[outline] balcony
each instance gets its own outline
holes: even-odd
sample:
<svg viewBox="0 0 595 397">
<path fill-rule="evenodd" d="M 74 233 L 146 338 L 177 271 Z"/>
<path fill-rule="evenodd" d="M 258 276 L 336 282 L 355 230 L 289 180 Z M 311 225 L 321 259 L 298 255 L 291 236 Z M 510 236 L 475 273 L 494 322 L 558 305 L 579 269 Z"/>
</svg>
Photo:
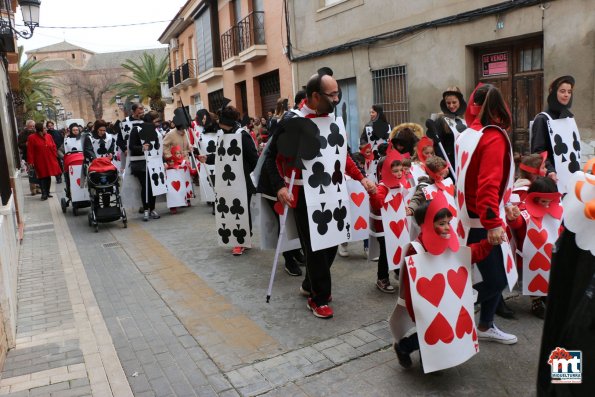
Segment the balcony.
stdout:
<svg viewBox="0 0 595 397">
<path fill-rule="evenodd" d="M 264 11 L 256 11 L 249 14 L 237 24 L 239 40 L 239 54 L 240 62 L 251 62 L 261 58 L 267 56 L 267 46 L 265 42 L 264 17 Z"/>
<path fill-rule="evenodd" d="M 197 80 L 198 75 L 197 68 L 197 63 L 195 59 L 189 59 L 180 67 L 181 73 L 181 83 L 182 87 L 186 87 L 194 84 Z"/>
<path fill-rule="evenodd" d="M 221 35 L 221 44 L 222 66 L 224 70 L 230 70 L 245 66 L 240 60 L 239 54 L 240 50 L 240 30 L 238 25 L 236 25 Z"/>
</svg>

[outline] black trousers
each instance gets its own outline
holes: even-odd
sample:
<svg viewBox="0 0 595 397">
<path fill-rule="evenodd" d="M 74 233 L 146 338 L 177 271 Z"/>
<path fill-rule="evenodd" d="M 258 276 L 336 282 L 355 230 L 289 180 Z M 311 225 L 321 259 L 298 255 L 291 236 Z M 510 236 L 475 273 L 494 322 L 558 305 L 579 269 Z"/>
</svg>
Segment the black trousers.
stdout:
<svg viewBox="0 0 595 397">
<path fill-rule="evenodd" d="M 289 262 L 294 261 L 294 256 L 299 254 L 300 249 L 294 249 L 296 250 L 292 250 L 286 251 L 282 253 L 286 264 Z M 269 200 L 268 199 L 266 200 L 270 207 L 272 211 L 276 213 L 274 209 L 275 201 Z M 279 216 L 276 217 L 277 222 L 277 226 L 280 230 Z"/>
<path fill-rule="evenodd" d="M 295 209 L 296 226 L 305 257 L 306 265 L 306 275 L 302 285 L 304 289 L 311 292 L 311 296 L 316 304 L 320 306 L 328 304 L 328 299 L 331 294 L 331 274 L 330 269 L 336 255 L 337 250 L 337 246 L 331 247 L 313 252 L 312 250 L 306 201 L 302 188 L 299 192 L 297 207 Z"/>
<path fill-rule="evenodd" d="M 378 280 L 386 279 L 389 278 L 388 264 L 386 252 L 386 246 L 384 237 L 376 237 L 379 245 L 379 257 L 377 265 L 377 276 Z"/>
<path fill-rule="evenodd" d="M 141 187 L 141 200 L 145 211 L 147 210 L 151 211 L 155 209 L 155 203 L 156 199 L 152 193 L 152 186 L 150 182 L 147 178 L 147 174 L 146 169 L 144 171 L 136 170 L 132 170 L 132 174 L 139 180 Z M 148 200 L 146 199 L 148 195 Z"/>
<path fill-rule="evenodd" d="M 50 177 L 40 178 L 38 178 L 39 184 L 42 192 L 42 196 L 49 196 L 50 192 L 51 184 L 51 175 Z"/>
</svg>

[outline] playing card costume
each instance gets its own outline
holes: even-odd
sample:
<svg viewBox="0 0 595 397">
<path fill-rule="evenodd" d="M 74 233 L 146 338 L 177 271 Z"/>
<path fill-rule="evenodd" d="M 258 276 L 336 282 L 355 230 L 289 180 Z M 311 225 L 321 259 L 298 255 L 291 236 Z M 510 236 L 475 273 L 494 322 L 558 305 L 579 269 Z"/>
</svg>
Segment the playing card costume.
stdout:
<svg viewBox="0 0 595 397">
<path fill-rule="evenodd" d="M 215 204 L 216 229 L 219 245 L 234 247 L 251 247 L 251 233 L 252 225 L 250 217 L 250 203 L 251 197 L 256 191 L 250 176 L 258 160 L 258 154 L 250 134 L 234 120 L 227 120 L 223 115 L 224 109 L 219 121 L 220 125 L 229 125 L 232 129 L 222 131 L 215 151 L 207 155 L 206 163 L 215 167 L 215 191 L 216 195 Z"/>
<path fill-rule="evenodd" d="M 205 109 L 206 115 L 206 121 L 203 127 L 199 123 L 194 132 L 199 131 L 198 138 L 196 142 L 196 146 L 200 154 L 209 156 L 214 154 L 216 152 L 218 143 L 223 131 L 215 127 L 207 111 Z M 215 198 L 215 193 L 214 189 L 215 183 L 215 164 L 206 163 L 201 163 L 199 166 L 199 177 L 201 193 L 201 202 L 214 202 Z M 199 112 L 202 116 L 201 109 L 197 113 L 197 119 L 199 116 Z"/>
<path fill-rule="evenodd" d="M 590 356 L 595 356 L 595 345 L 593 341 L 593 327 L 595 308 L 593 293 L 595 289 L 595 201 L 595 160 L 590 160 L 586 165 L 583 172 L 579 171 L 573 174 L 567 185 L 568 194 L 564 198 L 563 203 L 565 214 L 564 224 L 565 228 L 556 245 L 556 249 L 552 256 L 552 264 L 550 273 L 548 299 L 538 367 L 537 393 L 541 396 L 565 395 L 588 396 L 595 390 L 595 366 L 581 364 L 582 376 L 582 383 L 562 384 L 552 384 L 552 372 L 550 357 L 557 347 L 581 351 L 583 360 Z"/>
<path fill-rule="evenodd" d="M 300 108 L 290 111 L 294 115 L 290 119 L 296 126 L 298 134 L 284 128 L 288 118 L 281 121 L 268 147 L 258 185 L 258 190 L 269 197 L 276 198 L 280 189 L 288 186 L 292 173 L 295 173 L 295 181 L 292 192 L 293 198 L 292 204 L 297 230 L 306 259 L 306 277 L 302 285 L 303 290 L 310 292 L 313 302 L 319 307 L 327 304 L 331 291 L 331 279 L 330 268 L 336 254 L 338 244 L 349 240 L 353 226 L 349 221 L 349 204 L 348 191 L 345 185 L 345 174 L 360 182 L 364 177 L 348 154 L 344 127 L 340 119 L 336 120 L 333 113 L 319 115 L 304 102 Z"/>
<path fill-rule="evenodd" d="M 499 227 L 506 228 L 504 209 L 504 204 L 508 202 L 512 190 L 514 167 L 511 144 L 505 131 L 496 125 L 483 125 L 479 117 L 482 107 L 473 100 L 480 88 L 484 101 L 490 89 L 495 90 L 492 86 L 482 87 L 481 83 L 471 95 L 466 113 L 466 117 L 469 128 L 461 134 L 456 143 L 457 153 L 457 199 L 460 220 L 457 226 L 457 233 L 461 239 L 466 239 L 468 244 L 474 243 L 486 238 L 488 231 Z M 493 318 L 502 291 L 507 284 L 511 289 L 518 277 L 509 242 L 503 241 L 499 249 L 494 249 L 487 258 L 477 264 L 482 281 L 473 286 L 479 292 L 478 301 L 482 303 L 480 324 L 492 328 Z"/>
<path fill-rule="evenodd" d="M 366 124 L 360 137 L 360 145 L 364 145 L 369 144 L 371 148 L 373 157 L 370 161 L 366 161 L 366 166 L 365 170 L 367 175 L 375 181 L 376 170 L 380 156 L 378 146 L 387 142 L 391 130 L 391 126 L 379 116 L 374 120 L 372 120 Z"/>
<path fill-rule="evenodd" d="M 403 268 L 400 273 L 400 284 L 399 299 L 389 319 L 390 328 L 396 343 L 395 348 L 401 362 L 403 354 L 407 355 L 420 348 L 425 373 L 431 372 L 455 366 L 466 361 L 478 352 L 478 339 L 475 326 L 471 274 L 472 263 L 479 261 L 486 257 L 492 248 L 485 239 L 468 247 L 460 245 L 452 227 L 447 237 L 439 235 L 434 228 L 434 222 L 439 211 L 449 206 L 444 195 L 440 192 L 432 200 L 427 209 L 418 239 L 404 247 L 407 251 L 402 264 Z"/>
<path fill-rule="evenodd" d="M 570 109 L 572 102 L 572 97 L 567 105 L 562 105 L 557 98 L 557 92 L 561 84 L 567 83 L 574 87 L 575 79 L 571 76 L 562 76 L 552 82 L 547 100 L 547 107 L 545 111 L 538 114 L 530 125 L 530 145 L 531 153 L 547 152 L 547 159 L 546 163 L 547 173 L 556 173 L 558 178 L 558 189 L 560 193 L 566 193 L 566 184 L 571 174 L 580 170 L 581 152 L 580 134 Z"/>
<path fill-rule="evenodd" d="M 180 146 L 172 146 L 170 149 L 170 159 L 167 163 L 166 177 L 168 186 L 166 195 L 167 207 L 170 208 L 184 207 L 189 205 L 191 200 L 194 196 L 191 172 L 191 167 L 189 161 L 182 156 L 178 157 L 177 152 L 181 152 L 182 150 Z"/>
</svg>

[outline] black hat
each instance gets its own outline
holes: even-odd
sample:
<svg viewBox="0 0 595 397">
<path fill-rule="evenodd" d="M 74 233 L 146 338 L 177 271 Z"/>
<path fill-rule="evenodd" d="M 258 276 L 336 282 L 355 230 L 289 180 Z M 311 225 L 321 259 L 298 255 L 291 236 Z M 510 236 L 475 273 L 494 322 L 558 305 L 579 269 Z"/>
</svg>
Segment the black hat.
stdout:
<svg viewBox="0 0 595 397">
<path fill-rule="evenodd" d="M 173 124 L 174 123 L 177 129 L 184 129 L 188 128 L 190 123 L 189 124 L 188 116 L 185 109 L 183 107 L 179 107 L 174 110 Z"/>
</svg>

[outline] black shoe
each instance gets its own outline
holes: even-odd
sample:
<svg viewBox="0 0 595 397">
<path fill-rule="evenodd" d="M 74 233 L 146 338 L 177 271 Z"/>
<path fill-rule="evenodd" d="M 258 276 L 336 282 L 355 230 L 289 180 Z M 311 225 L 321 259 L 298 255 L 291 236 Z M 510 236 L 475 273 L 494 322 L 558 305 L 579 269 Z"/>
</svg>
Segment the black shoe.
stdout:
<svg viewBox="0 0 595 397">
<path fill-rule="evenodd" d="M 47 194 L 48 199 L 49 198 L 53 198 L 53 195 L 49 194 Z"/>
<path fill-rule="evenodd" d="M 139 214 L 144 214 L 144 207 L 141 206 L 138 211 Z"/>
<path fill-rule="evenodd" d="M 398 358 L 399 363 L 402 367 L 407 369 L 412 367 L 412 361 L 409 354 L 401 350 L 398 344 L 399 343 L 394 343 L 393 347 L 395 351 Z"/>
<path fill-rule="evenodd" d="M 48 199 L 48 196 L 46 195 L 42 195 L 41 197 L 41 201 L 44 201 Z"/>
<path fill-rule="evenodd" d="M 62 178 L 56 178 L 56 182 L 57 184 L 61 184 L 62 182 Z"/>
<path fill-rule="evenodd" d="M 514 311 L 507 306 L 503 298 L 501 297 L 500 301 L 496 310 L 496 314 L 501 317 L 504 318 L 509 319 L 513 319 L 515 318 L 514 313 L 515 315 Z"/>
<path fill-rule="evenodd" d="M 536 298 L 538 299 L 533 299 L 532 303 L 531 312 L 532 314 L 541 319 L 545 319 L 546 306 L 544 298 Z"/>
<path fill-rule="evenodd" d="M 285 265 L 285 270 L 289 275 L 294 276 L 300 276 L 302 275 L 302 271 L 299 266 L 295 261 L 287 261 Z"/>
<path fill-rule="evenodd" d="M 297 264 L 301 266 L 305 265 L 305 258 L 301 251 L 302 250 L 298 250 L 294 253 L 293 257 Z"/>
</svg>

